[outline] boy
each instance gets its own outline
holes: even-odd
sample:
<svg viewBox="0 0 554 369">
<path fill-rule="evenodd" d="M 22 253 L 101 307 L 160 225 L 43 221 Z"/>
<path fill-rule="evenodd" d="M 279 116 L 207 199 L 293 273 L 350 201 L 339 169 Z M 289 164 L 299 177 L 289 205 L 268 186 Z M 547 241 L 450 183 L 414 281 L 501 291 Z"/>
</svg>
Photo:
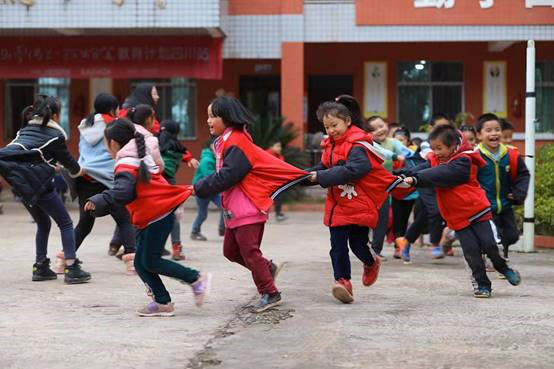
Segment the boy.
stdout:
<svg viewBox="0 0 554 369">
<path fill-rule="evenodd" d="M 501 143 L 505 145 L 511 145 L 513 140 L 513 126 L 508 120 L 504 119 L 500 119 L 501 131 L 502 131 L 501 138 Z"/>
<path fill-rule="evenodd" d="M 478 181 L 485 191 L 490 204 L 493 215 L 493 220 L 499 231 L 504 251 L 504 257 L 508 258 L 508 247 L 519 240 L 519 233 L 512 208 L 512 204 L 522 204 L 526 197 L 530 178 L 529 172 L 516 147 L 506 145 L 501 142 L 504 135 L 501 122 L 497 116 L 489 113 L 479 117 L 476 127 L 477 134 L 480 141 L 478 148 L 481 156 L 487 164 L 478 170 Z"/>
</svg>

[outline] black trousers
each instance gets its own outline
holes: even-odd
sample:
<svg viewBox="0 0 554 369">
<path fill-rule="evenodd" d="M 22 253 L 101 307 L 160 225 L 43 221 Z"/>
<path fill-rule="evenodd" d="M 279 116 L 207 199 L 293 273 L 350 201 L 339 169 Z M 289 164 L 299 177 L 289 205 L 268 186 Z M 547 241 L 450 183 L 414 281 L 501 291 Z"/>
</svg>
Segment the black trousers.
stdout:
<svg viewBox="0 0 554 369">
<path fill-rule="evenodd" d="M 331 248 L 330 253 L 334 274 L 335 281 L 343 278 L 349 280 L 351 279 L 351 268 L 348 244 L 354 254 L 365 264 L 369 266 L 373 265 L 374 260 L 369 247 L 369 228 L 355 225 L 329 227 L 330 232 Z"/>
<path fill-rule="evenodd" d="M 392 201 L 393 223 L 393 230 L 395 238 L 405 236 L 407 229 L 408 225 L 409 217 L 413 209 L 416 200 L 398 200 L 393 198 Z"/>
<path fill-rule="evenodd" d="M 430 240 L 433 245 L 438 245 L 442 236 L 442 232 L 445 226 L 439 211 L 435 191 L 433 188 L 419 188 L 420 197 L 417 200 L 415 206 L 415 218 L 413 223 L 407 229 L 405 237 L 411 243 L 415 242 L 423 232 L 426 224 L 429 224 L 429 228 Z"/>
<path fill-rule="evenodd" d="M 509 208 L 501 213 L 493 215 L 493 221 L 497 228 L 503 247 L 503 253 L 505 258 L 509 257 L 508 256 L 508 252 L 509 246 L 514 244 L 518 241 L 519 237 L 519 231 L 517 227 L 513 209 Z"/>
<path fill-rule="evenodd" d="M 79 206 L 80 212 L 79 221 L 74 230 L 75 234 L 75 246 L 76 250 L 79 248 L 84 240 L 91 231 L 95 222 L 95 217 L 91 213 L 84 210 L 84 206 L 89 197 L 100 193 L 108 188 L 99 182 L 88 181 L 80 177 L 76 181 L 76 187 L 79 200 Z M 135 230 L 131 223 L 130 215 L 124 206 L 120 206 L 110 214 L 117 225 L 110 244 L 119 245 L 123 245 L 126 253 L 134 252 L 135 248 Z"/>
<path fill-rule="evenodd" d="M 507 271 L 508 267 L 505 260 L 500 255 L 498 249 L 498 240 L 495 227 L 493 221 L 482 221 L 473 224 L 461 230 L 457 230 L 456 234 L 459 238 L 465 259 L 472 272 L 472 274 L 479 287 L 491 289 L 491 282 L 488 278 L 486 272 L 485 263 L 482 257 L 483 253 L 487 255 L 491 261 L 494 267 L 499 273 L 503 274 Z"/>
<path fill-rule="evenodd" d="M 388 225 L 390 204 L 389 203 L 389 199 L 387 198 L 381 207 L 378 212 L 378 222 L 376 226 L 373 230 L 372 241 L 372 248 L 376 254 L 380 255 L 382 251 L 385 238 L 387 233 Z"/>
</svg>

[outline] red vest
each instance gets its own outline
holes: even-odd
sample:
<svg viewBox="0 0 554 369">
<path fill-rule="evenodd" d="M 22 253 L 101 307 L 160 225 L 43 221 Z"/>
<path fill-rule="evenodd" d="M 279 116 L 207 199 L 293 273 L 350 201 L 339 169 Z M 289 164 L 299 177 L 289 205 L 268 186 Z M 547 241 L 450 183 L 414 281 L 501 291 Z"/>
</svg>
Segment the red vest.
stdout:
<svg viewBox="0 0 554 369">
<path fill-rule="evenodd" d="M 481 167 L 487 165 L 477 149 L 472 151 L 459 151 L 449 159 L 449 162 L 457 158 L 466 157 L 470 159 L 471 163 L 470 174 L 468 182 L 462 184 L 454 187 L 436 187 L 436 192 L 440 213 L 447 223 L 449 228 L 456 230 L 460 230 L 466 228 L 472 223 L 476 221 L 490 220 L 492 217 L 490 209 L 490 204 L 486 196 L 485 192 L 481 187 L 477 179 L 478 166 Z M 430 153 L 429 158 L 432 167 L 436 167 L 440 164 L 434 153 Z"/>
<path fill-rule="evenodd" d="M 224 142 L 223 153 L 231 146 L 238 146 L 251 163 L 252 168 L 241 181 L 239 184 L 240 188 L 243 192 L 261 212 L 267 213 L 273 204 L 274 193 L 286 186 L 287 188 L 298 182 L 303 178 L 308 175 L 308 172 L 295 167 L 281 160 L 257 146 L 247 134 L 241 130 L 235 129 Z"/>
<path fill-rule="evenodd" d="M 187 199 L 192 194 L 192 186 L 188 186 L 170 185 L 161 174 L 151 174 L 150 183 L 145 183 L 138 180 L 135 188 L 136 192 L 136 198 L 126 206 L 131 216 L 131 223 L 140 229 L 146 228 L 149 224 L 158 220 L 175 209 Z M 138 168 L 127 164 L 116 165 L 115 172 L 116 174 L 123 171 L 130 172 L 136 179 L 138 176 Z"/>
<path fill-rule="evenodd" d="M 337 140 L 325 139 L 321 144 L 324 150 L 321 161 L 328 168 L 338 165 L 340 161 L 347 161 L 349 153 L 354 146 L 365 147 L 371 167 L 368 175 L 347 185 L 333 186 L 329 188 L 325 204 L 324 225 L 331 226 L 358 225 L 374 228 L 378 220 L 378 210 L 389 195 L 388 191 L 398 182 L 396 178 L 382 166 L 383 160 L 372 151 L 367 148 L 361 142 L 372 145 L 372 136 L 356 126 L 351 126 L 347 131 L 344 136 Z M 402 198 L 412 191 L 407 189 L 399 190 L 395 197 Z"/>
</svg>

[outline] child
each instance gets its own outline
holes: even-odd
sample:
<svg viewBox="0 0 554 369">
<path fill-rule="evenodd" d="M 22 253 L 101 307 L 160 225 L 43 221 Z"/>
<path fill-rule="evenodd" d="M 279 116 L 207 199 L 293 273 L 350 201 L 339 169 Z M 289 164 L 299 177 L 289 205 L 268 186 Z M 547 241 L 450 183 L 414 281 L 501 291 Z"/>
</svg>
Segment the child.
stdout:
<svg viewBox="0 0 554 369">
<path fill-rule="evenodd" d="M 508 120 L 504 119 L 500 119 L 502 135 L 501 133 L 501 143 L 508 146 L 512 145 L 513 137 L 513 126 Z"/>
<path fill-rule="evenodd" d="M 124 102 L 122 108 L 119 112 L 119 118 L 126 118 L 131 110 L 139 105 L 149 105 L 154 111 L 160 98 L 160 97 L 154 84 L 147 82 L 139 83 L 132 93 Z M 161 126 L 158 120 L 154 115 L 154 119 L 149 130 L 155 135 L 159 134 Z"/>
<path fill-rule="evenodd" d="M 134 263 L 137 274 L 146 285 L 154 301 L 138 311 L 138 316 L 174 316 L 174 307 L 169 294 L 159 276 L 163 275 L 177 279 L 191 285 L 197 306 L 201 305 L 206 297 L 210 287 L 211 276 L 162 258 L 162 251 L 173 226 L 175 209 L 187 199 L 191 193 L 190 188 L 168 184 L 161 174 L 161 169 L 154 161 L 149 151 L 143 135 L 135 130 L 134 125 L 123 119 L 116 119 L 105 129 L 105 138 L 108 149 L 115 160 L 115 183 L 113 188 L 91 197 L 85 205 L 85 210 L 93 212 L 95 217 L 107 215 L 114 207 L 126 205 L 130 213 L 133 224 L 138 228 L 136 257 Z"/>
<path fill-rule="evenodd" d="M 178 122 L 170 120 L 164 120 L 161 125 L 161 130 L 159 138 L 159 142 L 160 150 L 164 164 L 163 176 L 172 185 L 176 185 L 176 172 L 178 171 L 181 161 L 184 161 L 189 167 L 198 168 L 198 162 L 186 148 L 179 142 L 178 137 L 180 129 Z M 172 260 L 184 260 L 185 256 L 182 252 L 182 246 L 180 236 L 180 221 L 176 217 L 174 226 L 171 232 L 172 256 Z"/>
<path fill-rule="evenodd" d="M 373 116 L 368 119 L 368 129 L 373 137 L 374 145 L 379 149 L 385 158 L 383 166 L 386 170 L 392 173 L 393 167 L 393 161 L 398 161 L 403 162 L 407 156 L 414 154 L 398 140 L 388 136 L 389 128 L 386 122 L 380 116 Z M 379 210 L 379 221 L 373 232 L 372 247 L 377 254 L 383 258 L 381 254 L 383 247 L 384 239 L 386 235 L 388 224 L 390 203 L 387 199 Z"/>
<path fill-rule="evenodd" d="M 285 161 L 284 157 L 282 154 L 282 146 L 281 142 L 277 141 L 278 142 L 272 142 L 269 147 L 266 151 L 280 160 Z M 274 204 L 276 216 L 276 220 L 280 222 L 289 218 L 282 213 L 282 203 L 279 197 L 274 198 Z"/>
<path fill-rule="evenodd" d="M 436 128 L 428 135 L 433 151 L 429 156 L 428 162 L 415 168 L 413 176 L 404 179 L 406 184 L 421 186 L 436 186 L 436 191 L 439 209 L 449 228 L 453 229 L 459 238 L 465 258 L 478 285 L 478 289 L 474 290 L 474 297 L 487 298 L 491 296 L 491 283 L 487 276 L 484 262 L 481 256 L 482 252 L 486 253 L 497 271 L 504 275 L 512 285 L 520 285 L 521 279 L 519 272 L 508 267 L 505 260 L 499 255 L 498 251 L 495 227 L 491 220 L 492 216 L 489 202 L 484 191 L 479 185 L 477 178 L 478 167 L 483 167 L 485 163 L 478 151 L 464 151 L 461 138 L 455 128 L 450 126 L 441 126 Z"/>
<path fill-rule="evenodd" d="M 204 221 L 207 219 L 209 202 L 211 202 L 221 209 L 221 195 L 218 193 L 208 198 L 201 198 L 196 195 L 197 209 L 197 215 L 193 223 L 190 238 L 199 241 L 206 241 L 207 239 L 201 232 L 201 227 Z M 201 160 L 193 178 L 192 184 L 194 185 L 201 179 L 215 173 L 216 169 L 216 160 L 210 140 L 205 143 L 201 153 Z M 224 237 L 225 229 L 222 210 L 220 213 L 219 230 L 219 235 Z"/>
<path fill-rule="evenodd" d="M 498 228 L 503 247 L 504 257 L 508 259 L 508 252 L 509 246 L 517 242 L 519 238 L 519 233 L 512 208 L 512 204 L 522 204 L 526 198 L 530 177 L 529 172 L 517 149 L 500 143 L 503 133 L 500 121 L 496 115 L 488 113 L 480 116 L 476 126 L 478 136 L 480 140 L 479 151 L 487 165 L 479 169 L 478 176 L 479 183 L 484 190 L 490 203 L 494 222 Z"/>
<path fill-rule="evenodd" d="M 267 213 L 272 204 L 270 194 L 276 195 L 280 186 L 300 182 L 306 176 L 305 172 L 281 161 L 254 144 L 251 137 L 246 130 L 246 126 L 254 124 L 254 117 L 238 100 L 232 97 L 221 96 L 214 99 L 208 107 L 208 123 L 210 134 L 217 137 L 214 143 L 217 172 L 201 179 L 193 185 L 197 197 L 208 198 L 222 192 L 222 204 L 225 216 L 225 232 L 223 249 L 224 255 L 229 260 L 240 264 L 251 271 L 256 286 L 261 296 L 254 306 L 254 312 L 261 312 L 281 303 L 281 295 L 274 283 L 278 268 L 274 263 L 264 258 L 260 249 Z"/>
<path fill-rule="evenodd" d="M 75 237 L 76 251 L 80 247 L 84 240 L 91 231 L 96 219 L 88 212 L 83 209 L 88 198 L 109 188 L 113 188 L 114 168 L 115 163 L 103 142 L 105 128 L 117 115 L 119 104 L 118 99 L 109 94 L 101 93 L 94 100 L 94 112 L 82 120 L 78 128 L 80 133 L 79 150 L 80 155 L 78 162 L 86 171 L 86 175 L 80 177 L 75 180 L 75 188 L 79 201 L 79 220 L 75 230 Z M 124 206 L 114 207 L 111 216 L 118 225 L 111 240 L 108 253 L 114 256 L 123 244 L 124 251 L 121 257 L 126 266 L 127 274 L 134 275 L 133 261 L 135 254 L 135 231 L 132 225 L 128 211 Z M 56 258 L 56 272 L 63 271 L 64 255 L 61 251 Z"/>
<path fill-rule="evenodd" d="M 350 110 L 343 105 L 335 102 L 325 102 L 318 107 L 317 118 L 322 122 L 329 137 L 322 142 L 323 152 L 321 161 L 311 174 L 310 181 L 317 183 L 328 190 L 325 206 L 324 224 L 329 227 L 331 238 L 331 249 L 330 254 L 333 267 L 335 282 L 332 293 L 335 298 L 344 303 L 350 303 L 354 300 L 351 279 L 351 267 L 349 258 L 348 243 L 354 254 L 364 263 L 362 281 L 364 286 L 371 286 L 377 279 L 381 263 L 380 257 L 372 254 L 369 245 L 369 229 L 377 226 L 378 210 L 387 199 L 387 187 L 393 187 L 394 177 L 383 168 L 378 151 L 372 145 L 371 136 L 357 126 L 353 125 Z"/>
<path fill-rule="evenodd" d="M 477 140 L 476 131 L 474 127 L 470 125 L 465 125 L 465 124 L 460 126 L 460 130 L 462 133 L 465 139 L 470 143 L 472 147 L 476 147 L 477 143 Z"/>
<path fill-rule="evenodd" d="M 73 225 L 71 218 L 53 187 L 52 180 L 56 172 L 57 163 L 63 165 L 73 177 L 81 176 L 85 173 L 69 152 L 66 145 L 67 134 L 59 124 L 61 106 L 58 99 L 51 96 L 39 95 L 32 106 L 26 107 L 22 114 L 23 127 L 19 130 L 15 139 L 4 148 L 0 150 L 0 173 L 12 187 L 13 191 L 22 199 L 24 205 L 37 225 L 36 242 L 36 262 L 33 266 L 32 281 L 52 280 L 57 278 L 56 273 L 50 269 L 50 261 L 47 257 L 47 248 L 51 222 L 50 218 L 54 219 L 60 230 L 65 259 L 64 282 L 68 284 L 83 283 L 91 280 L 91 275 L 81 269 L 81 262 L 76 258 Z"/>
</svg>

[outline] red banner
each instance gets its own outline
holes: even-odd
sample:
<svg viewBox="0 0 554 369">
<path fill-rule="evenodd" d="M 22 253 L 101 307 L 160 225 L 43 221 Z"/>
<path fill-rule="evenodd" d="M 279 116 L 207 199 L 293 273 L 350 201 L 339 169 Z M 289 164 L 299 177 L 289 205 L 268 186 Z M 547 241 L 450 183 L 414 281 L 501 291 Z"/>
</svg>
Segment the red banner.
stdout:
<svg viewBox="0 0 554 369">
<path fill-rule="evenodd" d="M 363 25 L 499 25 L 554 25 L 554 0 L 390 0 L 386 1 L 378 0 L 356 0 L 356 25 Z"/>
<path fill-rule="evenodd" d="M 27 78 L 50 77 L 83 78 L 99 77 L 120 78 L 158 78 L 185 77 L 203 79 L 222 79 L 222 48 L 223 42 L 221 38 L 201 37 L 155 36 L 141 37 L 136 36 L 124 37 L 71 37 L 0 37 L 0 78 Z"/>
</svg>

